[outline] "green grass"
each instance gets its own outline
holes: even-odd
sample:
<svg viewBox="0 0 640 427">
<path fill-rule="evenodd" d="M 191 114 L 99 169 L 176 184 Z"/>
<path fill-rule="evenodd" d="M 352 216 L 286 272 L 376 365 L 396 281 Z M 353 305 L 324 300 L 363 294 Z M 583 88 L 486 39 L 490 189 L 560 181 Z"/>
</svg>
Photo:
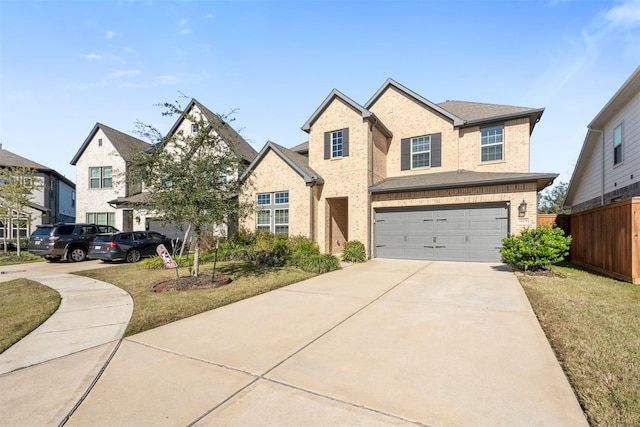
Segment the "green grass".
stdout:
<svg viewBox="0 0 640 427">
<path fill-rule="evenodd" d="M 12 265 L 25 263 L 40 262 L 44 261 L 44 258 L 34 255 L 30 253 L 26 251 L 21 251 L 21 255 L 18 257 L 16 252 L 10 252 L 5 253 L 0 251 L 0 266 Z"/>
<path fill-rule="evenodd" d="M 561 274 L 564 278 L 517 275 L 552 346 L 575 391 L 591 426 L 640 426 L 640 286 L 618 281 L 570 266 L 564 267 L 554 267 L 554 271 Z"/>
<path fill-rule="evenodd" d="M 75 273 L 110 283 L 123 289 L 131 295 L 134 301 L 134 308 L 132 317 L 125 333 L 128 336 L 210 310 L 309 278 L 315 275 L 296 268 L 272 268 L 260 267 L 248 262 L 218 262 L 216 274 L 228 274 L 233 280 L 229 285 L 208 289 L 181 291 L 172 291 L 157 293 L 151 291 L 152 286 L 163 281 L 175 279 L 175 270 L 157 269 L 145 269 L 139 264 L 123 264 L 111 267 Z M 211 276 L 212 264 L 199 266 L 202 274 Z M 180 275 L 188 275 L 187 269 L 180 269 Z"/>
<path fill-rule="evenodd" d="M 56 291 L 39 283 L 25 279 L 18 279 L 7 282 L 0 283 L 0 353 L 1 353 L 35 329 L 52 315 L 57 309 L 60 303 L 60 296 Z"/>
</svg>

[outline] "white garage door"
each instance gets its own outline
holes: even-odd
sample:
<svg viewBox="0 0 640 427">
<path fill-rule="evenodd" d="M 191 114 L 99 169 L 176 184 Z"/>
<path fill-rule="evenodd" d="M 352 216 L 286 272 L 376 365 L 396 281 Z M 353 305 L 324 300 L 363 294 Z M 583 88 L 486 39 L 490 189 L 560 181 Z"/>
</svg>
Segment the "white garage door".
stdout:
<svg viewBox="0 0 640 427">
<path fill-rule="evenodd" d="M 498 205 L 475 205 L 402 209 L 380 209 L 375 212 L 374 238 L 375 256 L 383 258 L 464 261 L 500 261 L 501 240 L 508 235 L 508 206 L 503 203 Z"/>
</svg>

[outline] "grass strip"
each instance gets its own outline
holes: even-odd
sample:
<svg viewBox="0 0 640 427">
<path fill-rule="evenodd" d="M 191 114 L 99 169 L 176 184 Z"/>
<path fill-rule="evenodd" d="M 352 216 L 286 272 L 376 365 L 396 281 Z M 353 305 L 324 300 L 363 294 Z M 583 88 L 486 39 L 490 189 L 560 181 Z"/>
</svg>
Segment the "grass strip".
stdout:
<svg viewBox="0 0 640 427">
<path fill-rule="evenodd" d="M 517 275 L 540 322 L 592 426 L 640 426 L 640 286 L 619 281 L 588 272 L 572 266 L 553 268 L 564 278 Z"/>
<path fill-rule="evenodd" d="M 61 299 L 58 293 L 54 290 L 37 282 L 25 279 L 18 279 L 0 283 L 0 354 L 35 329 L 46 320 L 57 310 Z"/>
</svg>

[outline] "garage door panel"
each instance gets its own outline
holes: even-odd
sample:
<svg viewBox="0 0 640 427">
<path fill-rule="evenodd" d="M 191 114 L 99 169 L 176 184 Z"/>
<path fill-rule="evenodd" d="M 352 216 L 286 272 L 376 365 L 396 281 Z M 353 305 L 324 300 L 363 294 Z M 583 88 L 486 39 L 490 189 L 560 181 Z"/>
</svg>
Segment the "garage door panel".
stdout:
<svg viewBox="0 0 640 427">
<path fill-rule="evenodd" d="M 376 257 L 465 261 L 500 261 L 499 249 L 503 238 L 508 234 L 508 209 L 506 205 L 498 206 L 467 206 L 458 208 L 452 207 L 431 207 L 422 209 L 410 208 L 406 210 L 377 211 L 375 215 L 376 220 L 375 229 Z"/>
</svg>

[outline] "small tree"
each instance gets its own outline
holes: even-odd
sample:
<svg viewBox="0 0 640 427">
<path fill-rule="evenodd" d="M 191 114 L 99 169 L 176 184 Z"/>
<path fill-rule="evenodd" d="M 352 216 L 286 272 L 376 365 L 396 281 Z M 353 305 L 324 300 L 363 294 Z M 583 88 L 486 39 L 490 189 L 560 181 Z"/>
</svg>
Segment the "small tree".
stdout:
<svg viewBox="0 0 640 427">
<path fill-rule="evenodd" d="M 520 270 L 534 270 L 547 269 L 551 265 L 562 261 L 569 253 L 569 249 L 571 241 L 571 236 L 565 236 L 563 230 L 559 228 L 545 226 L 532 229 L 524 229 L 519 235 L 507 237 L 502 240 L 503 245 L 500 252 L 505 262 Z"/>
<path fill-rule="evenodd" d="M 544 214 L 565 214 L 570 213 L 570 211 L 562 208 L 568 189 L 568 183 L 564 182 L 559 182 L 558 184 L 550 188 L 544 190 L 541 194 L 538 203 L 538 212 Z"/>
<path fill-rule="evenodd" d="M 184 110 L 176 103 L 165 103 L 163 115 L 182 117 L 198 127 L 197 133 L 185 133 L 180 130 L 171 135 L 163 136 L 152 126 L 137 122 L 139 134 L 155 143 L 155 147 L 151 152 L 138 155 L 131 170 L 130 177 L 134 182 L 141 183 L 148 193 L 145 200 L 147 209 L 154 211 L 167 223 L 187 223 L 191 227 L 195 240 L 194 268 L 193 273 L 196 277 L 199 273 L 199 240 L 205 230 L 213 224 L 223 224 L 234 218 L 242 217 L 250 207 L 242 203 L 237 196 L 241 191 L 243 183 L 239 178 L 244 164 L 242 159 L 236 155 L 232 148 L 235 141 L 226 141 L 221 137 L 222 133 L 213 123 L 208 123 L 203 115 L 192 114 Z M 222 116 L 223 125 L 229 116 Z"/>
<path fill-rule="evenodd" d="M 30 212 L 27 211 L 27 207 L 33 196 L 33 192 L 42 189 L 42 183 L 35 175 L 37 171 L 30 168 L 20 166 L 18 167 L 8 167 L 0 168 L 0 214 L 4 221 L 4 235 L 3 240 L 4 252 L 7 253 L 8 234 L 11 233 L 11 224 L 17 223 L 19 228 L 21 223 L 30 224 L 33 219 Z M 17 255 L 21 255 L 20 235 L 19 230 L 16 243 Z"/>
</svg>

